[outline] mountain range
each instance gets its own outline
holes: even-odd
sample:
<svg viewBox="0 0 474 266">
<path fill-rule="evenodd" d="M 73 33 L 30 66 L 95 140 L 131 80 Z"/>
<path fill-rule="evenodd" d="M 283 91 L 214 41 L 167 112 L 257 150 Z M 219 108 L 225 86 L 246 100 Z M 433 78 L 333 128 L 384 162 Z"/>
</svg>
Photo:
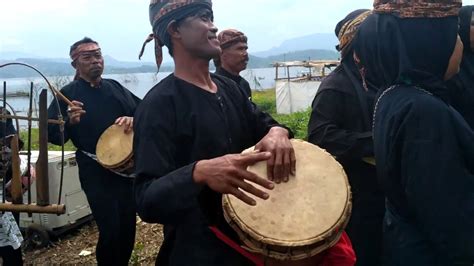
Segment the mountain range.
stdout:
<svg viewBox="0 0 474 266">
<path fill-rule="evenodd" d="M 334 48 L 337 41 L 336 37 L 332 34 L 318 33 L 285 41 L 280 45 L 265 51 L 256 52 L 249 55 L 249 61 L 248 68 L 263 68 L 270 67 L 275 61 L 312 60 L 331 60 L 338 59 L 339 55 Z M 42 58 L 36 55 L 12 51 L 0 53 L 0 64 L 11 62 L 23 62 L 34 66 L 47 76 L 57 76 L 74 75 L 74 70 L 70 64 L 70 59 L 66 58 Z M 154 62 L 143 62 L 139 61 L 133 62 L 123 61 L 117 60 L 107 54 L 104 58 L 106 66 L 105 74 L 141 73 L 156 72 L 156 67 Z M 0 69 L 0 78 L 15 78 L 35 76 L 36 74 L 31 70 L 27 68 L 18 66 L 13 66 Z M 164 62 L 159 71 L 166 72 L 173 71 L 174 66 L 172 62 Z"/>
</svg>

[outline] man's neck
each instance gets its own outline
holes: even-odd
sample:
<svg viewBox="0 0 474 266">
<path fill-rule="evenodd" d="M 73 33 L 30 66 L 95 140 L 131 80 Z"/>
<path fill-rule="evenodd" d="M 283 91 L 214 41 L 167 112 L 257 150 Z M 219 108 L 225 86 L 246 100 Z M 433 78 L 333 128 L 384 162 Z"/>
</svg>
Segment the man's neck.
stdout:
<svg viewBox="0 0 474 266">
<path fill-rule="evenodd" d="M 209 69 L 209 60 L 192 58 L 187 58 L 176 56 L 174 57 L 175 64 L 175 68 L 174 75 L 179 78 L 199 87 L 202 89 L 213 93 L 217 91 L 217 87 L 211 79 Z"/>
<path fill-rule="evenodd" d="M 88 78 L 89 77 L 79 76 L 83 79 L 89 83 L 90 83 L 91 87 L 92 87 L 96 88 L 100 86 L 100 83 L 102 79 L 101 76 L 98 77 L 94 79 Z"/>
<path fill-rule="evenodd" d="M 233 69 L 228 66 L 224 64 L 223 63 L 221 67 L 224 69 L 224 70 L 233 75 L 237 77 L 240 75 L 240 71 L 233 70 Z"/>
</svg>

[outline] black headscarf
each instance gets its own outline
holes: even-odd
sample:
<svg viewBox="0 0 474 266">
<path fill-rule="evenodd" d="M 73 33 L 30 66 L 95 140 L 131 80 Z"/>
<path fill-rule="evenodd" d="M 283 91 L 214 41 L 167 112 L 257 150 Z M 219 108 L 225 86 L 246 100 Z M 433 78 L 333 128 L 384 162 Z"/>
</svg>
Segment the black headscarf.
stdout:
<svg viewBox="0 0 474 266">
<path fill-rule="evenodd" d="M 341 52 L 341 67 L 343 68 L 353 87 L 360 104 L 362 113 L 362 119 L 365 128 L 370 129 L 371 125 L 372 117 L 367 106 L 369 105 L 368 96 L 373 94 L 368 92 L 377 90 L 368 83 L 366 83 L 364 88 L 362 79 L 360 75 L 359 70 L 354 61 L 353 54 L 353 43 L 358 40 L 349 40 L 348 44 L 343 45 L 343 48 L 339 45 L 335 47 Z M 368 9 L 358 9 L 350 13 L 335 26 L 335 33 L 339 40 L 340 38 L 342 28 L 346 28 L 347 24 L 352 22 L 363 14 L 369 11 Z M 350 34 L 354 34 L 354 30 L 357 30 L 359 24 L 353 25 L 354 29 L 352 29 Z M 324 91 L 325 87 L 321 85 L 320 91 Z"/>
<path fill-rule="evenodd" d="M 354 48 L 365 70 L 365 77 L 379 88 L 383 90 L 393 85 L 402 84 L 420 87 L 444 99 L 447 97 L 447 91 L 443 80 L 452 54 L 455 46 L 458 28 L 458 18 L 453 16 L 442 18 L 401 18 L 388 14 L 382 14 L 374 13 L 368 17 L 360 27 L 354 44 Z"/>
<path fill-rule="evenodd" d="M 371 10 L 367 9 L 359 9 L 354 11 L 353 11 L 347 15 L 344 19 L 337 23 L 336 27 L 335 28 L 335 34 L 337 38 L 338 38 L 340 43 L 336 46 L 336 48 L 340 53 L 341 51 L 341 57 L 344 58 L 345 56 L 350 54 L 351 58 L 352 56 L 352 39 L 347 45 L 341 44 L 341 30 L 349 23 L 350 23 L 361 15 Z M 343 47 L 343 46 L 347 46 L 348 47 Z"/>
</svg>

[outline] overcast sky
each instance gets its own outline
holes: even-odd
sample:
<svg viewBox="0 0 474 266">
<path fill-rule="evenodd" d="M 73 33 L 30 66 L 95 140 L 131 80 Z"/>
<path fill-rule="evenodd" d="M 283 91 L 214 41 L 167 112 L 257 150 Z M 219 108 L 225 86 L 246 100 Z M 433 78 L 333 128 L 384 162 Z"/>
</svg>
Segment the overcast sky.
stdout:
<svg viewBox="0 0 474 266">
<path fill-rule="evenodd" d="M 33 54 L 44 57 L 68 57 L 69 45 L 85 36 L 89 36 L 99 42 L 104 54 L 110 55 L 119 60 L 136 61 L 138 52 L 146 36 L 151 30 L 148 18 L 148 0 L 0 0 L 0 53 L 14 51 Z M 317 33 L 332 33 L 336 23 L 352 10 L 360 8 L 371 8 L 373 0 L 214 0 L 213 5 L 216 25 L 219 29 L 236 28 L 246 33 L 249 38 L 249 52 L 263 51 L 279 45 L 282 41 L 296 37 Z M 152 46 L 149 46 L 145 55 L 145 61 L 153 61 Z M 466 1 L 463 4 L 474 4 L 474 0 Z"/>
</svg>

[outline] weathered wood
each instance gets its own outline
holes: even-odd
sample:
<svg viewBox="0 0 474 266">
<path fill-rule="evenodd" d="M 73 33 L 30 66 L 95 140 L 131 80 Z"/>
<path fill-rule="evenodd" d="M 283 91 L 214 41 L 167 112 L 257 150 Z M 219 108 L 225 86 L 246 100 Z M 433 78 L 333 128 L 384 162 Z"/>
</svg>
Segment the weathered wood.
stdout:
<svg viewBox="0 0 474 266">
<path fill-rule="evenodd" d="M 23 198 L 20 167 L 19 149 L 18 144 L 18 139 L 19 139 L 17 134 L 16 134 L 12 137 L 10 145 L 12 155 L 12 171 L 11 188 L 12 202 L 15 204 L 19 204 L 23 203 Z"/>
<path fill-rule="evenodd" d="M 64 214 L 66 210 L 65 205 L 61 204 L 62 205 L 56 205 L 56 204 L 44 206 L 39 206 L 35 204 L 14 204 L 7 202 L 5 203 L 0 203 L 0 211 L 22 212 L 31 213 L 35 213 L 60 214 Z"/>
<path fill-rule="evenodd" d="M 48 165 L 48 137 L 47 104 L 47 90 L 42 90 L 40 94 L 39 107 L 39 150 L 38 159 L 36 163 L 36 174 L 37 204 L 40 206 L 46 206 L 50 204 L 49 197 L 49 188 Z"/>
<path fill-rule="evenodd" d="M 29 118 L 28 116 L 8 115 L 1 115 L 0 113 L 0 118 L 5 118 L 25 120 L 36 121 L 40 121 L 40 119 L 38 118 L 33 117 Z M 65 124 L 65 121 L 61 121 L 52 119 L 47 119 L 48 123 L 53 124 L 59 124 L 57 125 Z"/>
</svg>

